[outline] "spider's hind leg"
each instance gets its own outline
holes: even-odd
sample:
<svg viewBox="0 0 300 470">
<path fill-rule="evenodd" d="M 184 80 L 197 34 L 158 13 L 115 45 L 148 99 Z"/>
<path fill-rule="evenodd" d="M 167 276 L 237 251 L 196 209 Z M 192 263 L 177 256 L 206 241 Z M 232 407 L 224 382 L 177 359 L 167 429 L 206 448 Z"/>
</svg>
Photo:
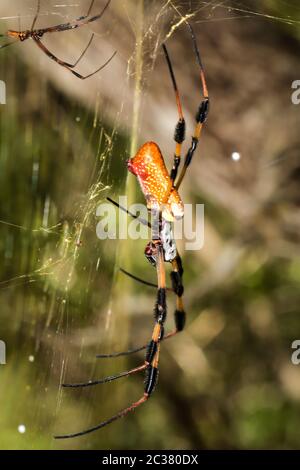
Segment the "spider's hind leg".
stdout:
<svg viewBox="0 0 300 470">
<path fill-rule="evenodd" d="M 185 325 L 186 318 L 186 314 L 184 309 L 183 300 L 184 287 L 182 282 L 183 270 L 181 258 L 178 251 L 176 257 L 172 262 L 172 270 L 170 274 L 173 289 L 176 295 L 176 308 L 174 314 L 175 330 L 167 335 L 166 338 L 173 336 L 183 330 Z"/>
<path fill-rule="evenodd" d="M 158 371 L 160 347 L 160 342 L 163 337 L 163 325 L 165 321 L 167 313 L 166 302 L 165 274 L 163 249 L 160 241 L 157 241 L 157 276 L 158 280 L 157 297 L 154 311 L 155 319 L 155 323 L 151 339 L 147 347 L 144 365 L 140 366 L 139 370 L 145 369 L 145 375 L 144 392 L 141 398 L 119 412 L 117 414 L 93 427 L 75 433 L 58 435 L 54 436 L 55 439 L 67 439 L 82 436 L 95 431 L 106 426 L 111 423 L 125 416 L 129 413 L 134 410 L 149 399 L 154 390 L 158 380 Z"/>
<path fill-rule="evenodd" d="M 42 29 L 41 32 L 37 31 L 38 32 L 34 32 L 33 39 L 36 43 L 40 49 L 42 49 L 45 54 L 60 65 L 68 69 L 71 69 L 75 68 L 84 56 L 87 51 L 89 48 L 93 40 L 94 36 L 94 34 L 92 34 L 87 45 L 76 61 L 72 64 L 65 61 L 64 61 L 56 56 L 50 51 L 46 48 L 46 47 L 40 40 L 43 34 Z M 71 70 L 69 70 L 73 73 L 75 73 Z"/>
<path fill-rule="evenodd" d="M 87 45 L 76 61 L 72 64 L 65 64 L 69 67 L 67 68 L 75 68 L 84 56 L 89 48 L 94 38 L 94 32 L 91 36 Z"/>
<path fill-rule="evenodd" d="M 172 264 L 172 270 L 170 274 L 172 285 L 172 289 L 176 296 L 176 308 L 174 313 L 175 325 L 176 330 L 166 335 L 166 338 L 173 336 L 177 333 L 183 330 L 185 323 L 185 317 L 186 317 L 183 304 L 183 298 L 184 288 L 182 280 L 183 274 L 183 270 L 182 261 L 177 249 L 176 243 L 170 222 L 165 221 L 162 226 L 161 234 L 162 236 L 164 256 L 164 260 Z"/>
<path fill-rule="evenodd" d="M 172 265 L 172 270 L 170 274 L 172 284 L 172 288 L 168 287 L 164 288 L 168 292 L 174 292 L 176 296 L 176 307 L 174 313 L 175 330 L 172 331 L 161 338 L 160 341 L 163 341 L 174 336 L 185 328 L 186 315 L 183 303 L 183 298 L 184 288 L 182 280 L 183 274 L 182 260 L 177 250 L 176 253 L 176 257 L 171 261 Z M 102 359 L 122 357 L 136 353 L 146 349 L 149 345 L 142 345 L 142 346 L 124 351 L 107 354 L 99 354 L 95 357 Z M 141 283 L 150 287 L 157 288 L 157 285 L 154 284 L 138 277 L 121 268 L 120 271 L 124 274 Z"/>
</svg>

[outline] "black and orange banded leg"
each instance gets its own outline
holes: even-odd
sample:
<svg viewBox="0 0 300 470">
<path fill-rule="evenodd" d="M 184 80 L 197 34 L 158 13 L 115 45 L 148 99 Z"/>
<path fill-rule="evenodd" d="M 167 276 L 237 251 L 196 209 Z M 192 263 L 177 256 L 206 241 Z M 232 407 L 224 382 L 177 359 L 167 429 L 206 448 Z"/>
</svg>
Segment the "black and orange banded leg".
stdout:
<svg viewBox="0 0 300 470">
<path fill-rule="evenodd" d="M 176 308 L 174 312 L 175 330 L 169 333 L 165 337 L 165 339 L 172 337 L 183 330 L 185 326 L 186 314 L 184 308 L 183 300 L 184 288 L 182 280 L 183 274 L 183 270 L 181 258 L 178 251 L 176 257 L 172 262 L 172 270 L 170 274 L 172 284 L 172 288 L 176 296 Z"/>
<path fill-rule="evenodd" d="M 118 375 L 118 377 L 108 377 L 97 382 L 103 383 L 144 370 L 145 370 L 145 379 L 143 396 L 135 402 L 115 415 L 97 425 L 80 432 L 69 434 L 57 435 L 53 437 L 56 439 L 66 439 L 73 438 L 85 435 L 100 429 L 113 422 L 125 416 L 132 411 L 148 400 L 155 388 L 158 378 L 158 371 L 160 348 L 160 342 L 163 338 L 164 324 L 167 315 L 166 302 L 166 294 L 165 273 L 163 249 L 160 241 L 154 240 L 157 246 L 157 279 L 158 283 L 156 304 L 154 309 L 155 323 L 151 339 L 147 347 L 145 359 L 145 363 L 139 367 Z M 65 386 L 72 387 L 84 387 L 90 385 L 96 385 L 97 380 L 93 383 L 89 382 L 86 384 L 65 384 Z"/>
<path fill-rule="evenodd" d="M 172 337 L 183 330 L 185 326 L 186 316 L 183 303 L 183 297 L 184 289 L 182 280 L 183 272 L 182 261 L 178 251 L 176 257 L 172 263 L 172 270 L 170 274 L 172 284 L 172 288 L 168 287 L 164 288 L 168 292 L 174 292 L 176 296 L 176 308 L 174 312 L 174 316 L 175 330 L 161 337 L 160 342 Z M 130 355 L 141 351 L 150 347 L 151 346 L 146 344 L 126 351 L 124 351 L 106 354 L 99 354 L 95 357 L 102 359 L 115 358 Z M 157 284 L 152 283 L 138 277 L 121 268 L 120 271 L 131 278 L 143 284 L 153 288 L 157 288 Z M 122 377 L 126 375 L 126 373 L 122 373 Z"/>
<path fill-rule="evenodd" d="M 157 298 L 154 310 L 155 324 L 153 331 L 151 340 L 147 347 L 145 360 L 148 365 L 145 383 L 145 393 L 151 394 L 156 384 L 158 377 L 158 368 L 159 358 L 160 342 L 162 341 L 164 334 L 164 324 L 167 316 L 166 293 L 166 279 L 165 272 L 163 248 L 160 241 L 156 242 L 157 248 L 157 257 L 156 264 L 158 284 L 157 291 Z"/>
<path fill-rule="evenodd" d="M 180 173 L 177 181 L 174 188 L 178 189 L 179 188 L 185 175 L 186 171 L 192 160 L 194 154 L 197 148 L 201 134 L 202 129 L 205 122 L 207 118 L 209 110 L 209 98 L 207 86 L 204 72 L 204 68 L 201 59 L 199 50 L 193 29 L 189 23 L 187 23 L 192 37 L 196 59 L 200 69 L 200 78 L 201 82 L 203 99 L 199 107 L 195 117 L 196 123 L 194 133 L 192 137 L 192 141 L 185 158 L 183 167 Z"/>
<path fill-rule="evenodd" d="M 180 165 L 182 144 L 185 138 L 185 122 L 183 114 L 182 106 L 175 76 L 169 55 L 166 47 L 163 43 L 163 50 L 165 55 L 169 70 L 175 94 L 177 107 L 178 111 L 178 121 L 175 128 L 174 139 L 176 144 L 173 165 L 172 169 L 170 173 L 170 177 L 173 184 L 176 179 L 179 165 Z"/>
</svg>

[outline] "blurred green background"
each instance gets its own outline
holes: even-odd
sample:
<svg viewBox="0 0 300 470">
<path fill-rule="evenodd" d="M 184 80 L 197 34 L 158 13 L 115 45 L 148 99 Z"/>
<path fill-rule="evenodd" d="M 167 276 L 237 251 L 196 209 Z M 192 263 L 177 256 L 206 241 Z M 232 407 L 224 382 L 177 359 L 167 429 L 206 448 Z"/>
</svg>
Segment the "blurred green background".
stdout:
<svg viewBox="0 0 300 470">
<path fill-rule="evenodd" d="M 105 19 L 82 30 L 60 33 L 44 41 L 59 57 L 69 60 L 79 55 L 91 31 L 96 32 L 94 43 L 79 69 L 86 73 L 103 63 L 114 49 L 119 54 L 101 74 L 82 82 L 50 60 L 29 41 L 0 50 L 0 77 L 7 85 L 7 104 L 0 107 L 0 185 L 1 189 L 0 238 L 0 338 L 7 344 L 7 365 L 0 365 L 0 449 L 131 449 L 300 448 L 298 428 L 300 417 L 300 368 L 291 363 L 291 342 L 300 337 L 299 168 L 299 106 L 291 104 L 292 81 L 300 78 L 299 53 L 300 9 L 297 1 L 272 0 L 236 2 L 194 1 L 154 2 L 113 1 Z M 186 111 L 189 141 L 199 96 L 199 78 L 190 41 L 180 15 L 189 15 L 199 40 L 213 106 L 201 143 L 181 191 L 185 202 L 205 203 L 205 245 L 199 252 L 183 252 L 186 309 L 188 314 L 186 331 L 162 345 L 159 383 L 153 398 L 134 413 L 96 433 L 68 441 L 53 441 L 53 434 L 79 431 L 102 421 L 143 394 L 143 377 L 137 376 L 83 390 L 61 390 L 60 383 L 100 378 L 141 364 L 143 353 L 113 360 L 96 360 L 96 353 L 123 350 L 146 343 L 152 331 L 155 291 L 125 278 L 118 270 L 119 265 L 155 283 L 155 271 L 143 256 L 145 241 L 98 240 L 96 208 L 108 196 L 130 194 L 130 199 L 141 203 L 143 199 L 133 177 L 128 179 L 125 164 L 133 149 L 148 139 L 159 142 L 170 167 L 174 147 L 172 136 L 177 117 L 171 82 L 159 46 L 167 39 Z M 30 28 L 37 2 L 0 2 L 1 32 L 9 28 Z M 40 28 L 85 14 L 90 1 L 81 1 L 75 6 L 43 1 L 39 24 Z M 168 295 L 168 329 L 173 328 L 174 297 Z M 230 157 L 236 150 L 242 157 L 237 163 Z M 98 0 L 92 10 L 98 12 L 104 4 Z"/>
</svg>

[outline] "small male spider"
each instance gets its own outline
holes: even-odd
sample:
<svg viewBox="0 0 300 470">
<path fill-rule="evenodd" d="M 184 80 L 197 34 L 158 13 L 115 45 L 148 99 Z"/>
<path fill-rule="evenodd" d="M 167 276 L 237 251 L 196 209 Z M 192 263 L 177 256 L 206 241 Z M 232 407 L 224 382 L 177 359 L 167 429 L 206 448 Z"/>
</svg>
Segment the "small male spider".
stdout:
<svg viewBox="0 0 300 470">
<path fill-rule="evenodd" d="M 178 191 L 198 145 L 202 128 L 206 120 L 209 109 L 209 99 L 203 67 L 195 36 L 191 25 L 187 23 L 191 36 L 200 73 L 203 97 L 195 117 L 196 123 L 194 133 L 181 170 L 177 178 L 181 157 L 181 149 L 185 136 L 185 124 L 179 92 L 172 66 L 166 46 L 162 45 L 175 93 L 179 118 L 175 130 L 174 139 L 176 145 L 173 166 L 169 175 L 160 150 L 156 142 L 147 142 L 138 151 L 136 155 L 127 162 L 128 169 L 137 177 L 147 202 L 147 208 L 155 216 L 152 220 L 152 224 L 127 210 L 108 198 L 113 203 L 133 217 L 152 228 L 152 239 L 147 245 L 145 251 L 146 258 L 156 267 L 157 275 L 157 285 L 149 283 L 123 270 L 122 272 L 143 283 L 157 288 L 157 295 L 154 310 L 155 323 L 151 339 L 148 344 L 128 351 L 111 354 L 96 356 L 101 358 L 122 356 L 146 349 L 144 363 L 137 367 L 114 376 L 110 376 L 100 380 L 71 384 L 63 384 L 62 387 L 86 387 L 108 382 L 116 379 L 134 374 L 141 371 L 145 371 L 145 379 L 144 392 L 141 398 L 108 419 L 95 426 L 80 432 L 55 436 L 56 439 L 63 439 L 81 436 L 100 429 L 126 415 L 149 399 L 157 383 L 160 347 L 162 341 L 175 335 L 184 329 L 185 321 L 185 313 L 183 303 L 183 294 L 184 290 L 182 281 L 183 271 L 181 259 L 172 232 L 172 221 L 183 216 L 183 204 Z M 176 308 L 174 313 L 175 329 L 164 336 L 164 324 L 167 316 L 166 293 L 169 289 L 176 294 Z M 172 267 L 171 274 L 172 289 L 166 287 L 165 262 L 170 262 Z"/>
<path fill-rule="evenodd" d="M 16 40 L 0 46 L 0 49 L 7 47 L 13 44 L 17 41 L 24 41 L 31 38 L 35 43 L 48 57 L 56 62 L 63 67 L 64 67 L 77 77 L 83 80 L 88 78 L 94 75 L 104 68 L 113 58 L 115 56 L 116 52 L 103 64 L 96 70 L 88 75 L 84 76 L 73 70 L 78 64 L 85 54 L 93 41 L 94 35 L 93 33 L 87 45 L 76 61 L 72 64 L 71 64 L 60 59 L 50 52 L 48 48 L 41 41 L 42 37 L 47 33 L 61 32 L 78 28 L 100 19 L 112 0 L 108 0 L 108 1 L 101 12 L 97 15 L 91 16 L 90 15 L 95 0 L 92 1 L 86 15 L 82 16 L 75 20 L 69 22 L 46 28 L 40 29 L 34 29 L 40 10 L 40 6 L 41 0 L 38 0 L 37 9 L 32 25 L 30 30 L 19 31 L 13 30 L 9 30 L 4 34 L 0 35 L 0 37 L 6 37 L 14 39 Z"/>
</svg>

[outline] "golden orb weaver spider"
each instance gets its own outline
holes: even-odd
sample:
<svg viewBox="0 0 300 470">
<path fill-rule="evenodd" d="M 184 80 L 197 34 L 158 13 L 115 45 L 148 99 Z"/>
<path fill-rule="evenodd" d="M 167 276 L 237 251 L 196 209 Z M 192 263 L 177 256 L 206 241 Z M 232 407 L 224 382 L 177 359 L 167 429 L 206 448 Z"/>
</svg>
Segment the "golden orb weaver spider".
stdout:
<svg viewBox="0 0 300 470">
<path fill-rule="evenodd" d="M 62 384 L 63 387 L 74 388 L 87 387 L 108 382 L 143 371 L 145 372 L 144 392 L 141 398 L 111 417 L 95 426 L 79 432 L 53 436 L 57 439 L 66 439 L 82 436 L 100 429 L 126 415 L 148 400 L 157 384 L 160 347 L 162 341 L 175 335 L 184 329 L 185 321 L 185 313 L 183 303 L 183 295 L 184 289 L 182 281 L 183 271 L 182 263 L 172 233 L 171 223 L 174 218 L 183 216 L 183 204 L 178 191 L 197 148 L 203 126 L 207 118 L 209 110 L 209 98 L 204 71 L 196 39 L 191 25 L 187 22 L 190 32 L 200 73 L 203 99 L 201 102 L 195 117 L 196 125 L 190 146 L 185 157 L 182 169 L 178 176 L 181 159 L 182 144 L 185 138 L 185 124 L 180 97 L 174 73 L 168 52 L 165 44 L 162 45 L 175 93 L 179 119 L 176 125 L 174 137 L 175 143 L 175 150 L 173 166 L 169 175 L 159 147 L 155 142 L 147 142 L 138 151 L 136 155 L 127 162 L 128 169 L 137 177 L 146 200 L 148 210 L 155 213 L 158 224 L 155 231 L 151 224 L 128 211 L 109 198 L 108 200 L 133 217 L 152 228 L 152 240 L 146 245 L 145 256 L 152 265 L 156 267 L 157 275 L 157 285 L 149 283 L 123 270 L 121 271 L 140 282 L 157 288 L 157 295 L 154 310 L 155 323 L 151 339 L 148 344 L 128 351 L 96 356 L 100 358 L 115 357 L 131 354 L 145 349 L 146 351 L 144 363 L 133 369 L 99 380 L 91 381 L 84 383 Z M 164 325 L 167 314 L 166 293 L 169 289 L 176 294 L 176 308 L 174 313 L 175 329 L 164 336 Z M 165 262 L 170 262 L 172 267 L 171 274 L 172 289 L 166 288 Z"/>
<path fill-rule="evenodd" d="M 84 80 L 94 75 L 104 68 L 113 58 L 115 56 L 116 52 L 103 64 L 96 70 L 88 75 L 84 76 L 73 70 L 81 60 L 89 48 L 95 35 L 93 33 L 87 45 L 76 61 L 72 64 L 71 64 L 60 59 L 50 52 L 48 48 L 43 44 L 41 40 L 44 35 L 50 33 L 66 31 L 75 29 L 100 19 L 110 4 L 111 0 L 108 1 L 100 13 L 91 17 L 90 14 L 95 0 L 92 0 L 86 15 L 82 16 L 75 20 L 69 22 L 46 28 L 40 29 L 34 29 L 39 15 L 41 0 L 38 0 L 37 9 L 32 25 L 30 30 L 19 31 L 13 30 L 8 30 L 6 34 L 0 35 L 0 37 L 6 37 L 14 39 L 16 40 L 0 46 L 0 49 L 7 47 L 18 41 L 24 42 L 26 40 L 31 38 L 40 49 L 51 59 L 69 71 L 78 78 Z"/>
</svg>

